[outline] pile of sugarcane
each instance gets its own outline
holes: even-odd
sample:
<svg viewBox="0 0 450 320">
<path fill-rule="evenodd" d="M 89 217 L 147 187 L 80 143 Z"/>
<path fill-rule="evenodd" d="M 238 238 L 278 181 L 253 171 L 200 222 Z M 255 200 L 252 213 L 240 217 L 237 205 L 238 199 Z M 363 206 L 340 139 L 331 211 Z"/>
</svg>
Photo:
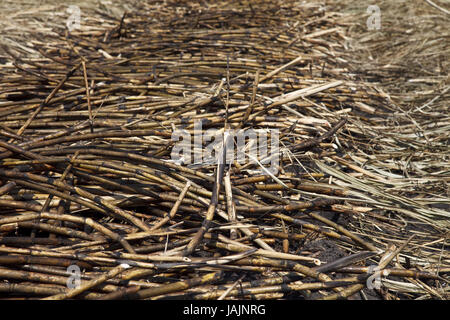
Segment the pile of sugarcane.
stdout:
<svg viewBox="0 0 450 320">
<path fill-rule="evenodd" d="M 391 118 L 395 108 L 387 94 L 354 75 L 345 44 L 349 17 L 318 5 L 288 1 L 255 2 L 237 1 L 209 2 L 206 6 L 191 2 L 151 2 L 138 5 L 118 19 L 106 15 L 83 20 L 79 29 L 54 28 L 51 36 L 33 39 L 30 43 L 39 56 L 26 57 L 10 52 L 8 61 L 0 65 L 0 298 L 27 299 L 404 299 L 448 298 L 448 276 L 450 265 L 447 242 L 450 214 L 441 207 L 445 199 L 445 167 L 438 170 L 444 177 L 435 174 L 439 158 L 421 166 L 422 181 L 411 180 L 402 162 L 415 159 L 409 144 L 414 145 L 414 125 Z M 211 162 L 175 161 L 172 152 L 177 143 L 173 133 L 182 131 L 195 139 L 198 123 L 204 131 L 253 130 L 278 134 L 275 171 L 268 170 L 262 157 L 242 163 L 236 160 Z M 426 126 L 430 152 L 448 152 L 444 142 L 448 122 Z M 227 147 L 238 145 L 233 137 L 216 150 L 218 161 Z M 192 159 L 208 145 L 205 141 L 192 152 Z M 247 155 L 253 147 L 247 143 L 242 151 Z M 427 200 L 424 194 L 436 194 Z"/>
</svg>

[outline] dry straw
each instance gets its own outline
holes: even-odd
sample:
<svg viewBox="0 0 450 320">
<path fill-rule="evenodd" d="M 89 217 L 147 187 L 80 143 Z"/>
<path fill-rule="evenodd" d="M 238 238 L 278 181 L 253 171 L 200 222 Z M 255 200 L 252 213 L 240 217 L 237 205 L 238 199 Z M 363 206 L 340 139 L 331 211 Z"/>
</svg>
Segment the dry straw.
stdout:
<svg viewBox="0 0 450 320">
<path fill-rule="evenodd" d="M 425 20 L 423 39 L 386 38 L 384 31 L 367 32 L 364 28 L 366 9 L 326 0 L 325 5 L 294 1 L 270 2 L 215 1 L 203 6 L 193 1 L 137 2 L 133 7 L 96 8 L 97 4 L 79 2 L 83 17 L 80 29 L 66 30 L 64 5 L 21 11 L 0 22 L 0 28 L 14 30 L 1 36 L 0 65 L 0 275 L 0 298 L 89 299 L 265 299 L 302 298 L 315 299 L 366 298 L 369 293 L 381 299 L 448 299 L 449 171 L 448 62 L 443 59 L 448 49 L 430 27 L 427 17 L 445 26 L 446 8 L 421 1 L 415 15 Z M 263 156 L 250 162 L 178 164 L 171 157 L 173 131 L 183 129 L 191 134 L 200 120 L 204 130 L 251 129 L 279 131 L 280 152 L 275 174 L 266 168 Z M 374 291 L 366 288 L 373 264 L 390 275 Z M 395 16 L 383 16 L 383 28 L 407 37 L 410 20 L 394 26 Z M 79 266 L 81 286 L 69 290 L 67 267 Z M 38 22 L 40 13 L 54 11 L 54 19 Z M 436 59 L 425 72 L 417 64 Z M 13 25 L 21 25 L 22 38 L 16 33 Z"/>
</svg>

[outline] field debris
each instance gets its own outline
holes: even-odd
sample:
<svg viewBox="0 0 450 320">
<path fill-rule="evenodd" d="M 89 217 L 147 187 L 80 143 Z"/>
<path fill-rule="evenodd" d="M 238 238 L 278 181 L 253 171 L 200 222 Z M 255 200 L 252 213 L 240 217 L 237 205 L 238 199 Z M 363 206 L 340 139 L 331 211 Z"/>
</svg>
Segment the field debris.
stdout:
<svg viewBox="0 0 450 320">
<path fill-rule="evenodd" d="M 316 3 L 293 1 L 226 1 L 198 3 L 191 1 L 158 1 L 138 2 L 115 11 L 104 6 L 80 4 L 82 18 L 78 27 L 70 30 L 65 23 L 67 6 L 61 4 L 52 23 L 35 21 L 26 43 L 20 44 L 14 34 L 1 36 L 0 52 L 0 298 L 27 299 L 383 299 L 449 299 L 450 260 L 448 239 L 450 224 L 450 135 L 448 62 L 442 61 L 421 78 L 414 66 L 407 72 L 400 58 L 380 54 L 388 50 L 380 32 L 362 33 L 357 41 L 351 26 L 365 15 L 350 13 L 330 0 Z M 445 21 L 447 14 L 424 2 L 422 6 Z M 363 47 L 373 49 L 374 65 L 365 62 Z M 404 59 L 420 59 L 408 46 Z M 430 39 L 430 43 L 445 51 L 445 46 Z M 18 12 L 8 23 L 23 17 Z M 211 146 L 213 132 L 218 140 Z"/>
</svg>

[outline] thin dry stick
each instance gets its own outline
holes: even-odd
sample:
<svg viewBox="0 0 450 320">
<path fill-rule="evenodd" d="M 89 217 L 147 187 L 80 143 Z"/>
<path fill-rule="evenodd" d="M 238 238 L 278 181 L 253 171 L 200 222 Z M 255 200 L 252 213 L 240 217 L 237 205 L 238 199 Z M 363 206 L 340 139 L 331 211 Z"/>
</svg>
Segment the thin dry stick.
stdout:
<svg viewBox="0 0 450 320">
<path fill-rule="evenodd" d="M 66 178 L 73 166 L 72 163 L 69 163 L 61 176 L 58 180 L 59 182 L 63 182 Z M 48 208 L 52 199 L 53 199 L 53 195 L 51 194 L 49 194 L 41 210 L 41 212 L 48 211 Z M 73 161 L 79 154 L 79 152 L 76 152 L 72 157 L 71 161 Z M 58 210 L 61 214 L 64 208 L 61 205 L 58 209 Z M 35 230 L 33 230 L 32 233 L 32 238 L 35 234 Z M 54 237 L 54 234 L 50 233 L 49 237 Z M 67 194 L 70 192 L 66 191 Z"/>
<path fill-rule="evenodd" d="M 244 275 L 243 275 L 230 287 L 224 292 L 223 292 L 217 300 L 221 300 L 225 299 L 225 298 L 237 285 L 241 283 L 242 279 L 246 276 Z"/>
<path fill-rule="evenodd" d="M 218 204 L 218 200 L 224 172 L 227 152 L 226 152 L 228 140 L 230 136 L 226 134 L 224 136 L 222 148 L 218 158 L 218 163 L 216 169 L 215 181 L 213 186 L 213 190 L 210 204 L 207 211 L 206 216 L 203 222 L 201 227 L 184 250 L 183 255 L 187 256 L 191 254 L 195 249 L 203 238 L 204 234 L 208 231 L 210 224 L 213 219 Z"/>
<path fill-rule="evenodd" d="M 289 251 L 289 240 L 290 239 L 286 238 L 282 240 L 283 248 L 284 253 L 288 253 Z M 282 229 L 285 234 L 288 235 L 288 233 L 283 219 L 280 219 L 282 224 Z"/>
<path fill-rule="evenodd" d="M 260 82 L 262 82 L 272 77 L 282 71 L 290 67 L 295 65 L 305 59 L 303 56 L 300 56 L 298 57 L 286 64 L 270 72 L 266 75 L 261 78 Z"/>
<path fill-rule="evenodd" d="M 13 181 L 11 181 L 0 187 L 0 196 L 7 193 L 16 187 L 16 183 Z"/>
<path fill-rule="evenodd" d="M 350 232 L 343 227 L 336 223 L 318 214 L 311 212 L 306 212 L 308 215 L 334 228 L 346 236 L 350 238 L 361 245 L 367 249 L 376 252 L 380 250 L 370 243 L 366 241 L 365 241 L 358 236 Z"/>
<path fill-rule="evenodd" d="M 275 98 L 270 106 L 273 107 L 287 103 L 295 100 L 301 97 L 306 97 L 328 89 L 333 88 L 342 84 L 344 82 L 339 80 L 337 81 L 333 81 L 326 84 L 322 84 L 316 85 L 306 88 L 301 89 L 285 94 L 279 96 Z"/>
<path fill-rule="evenodd" d="M 95 279 L 88 281 L 81 285 L 77 288 L 70 290 L 68 292 L 51 296 L 41 300 L 60 300 L 69 299 L 75 297 L 80 294 L 96 286 L 105 282 L 105 281 L 114 277 L 118 274 L 129 268 L 131 266 L 124 264 L 115 267 L 106 273 L 102 275 Z"/>
<path fill-rule="evenodd" d="M 131 294 L 131 298 L 136 299 L 144 299 L 158 296 L 174 292 L 185 290 L 192 287 L 210 283 L 219 280 L 222 276 L 222 272 L 212 272 L 214 273 L 209 273 L 203 276 L 176 282 L 174 283 L 158 286 L 160 287 L 146 289 L 139 291 L 134 294 Z"/>
<path fill-rule="evenodd" d="M 253 110 L 253 108 L 256 96 L 258 86 L 259 82 L 259 70 L 256 71 L 255 77 L 252 94 L 251 101 L 240 124 L 239 123 L 239 128 L 241 128 L 244 126 Z"/>
<path fill-rule="evenodd" d="M 430 0 L 425 0 L 428 4 L 444 13 L 448 15 L 450 15 L 450 11 L 447 10 L 437 5 L 433 2 Z"/>
<path fill-rule="evenodd" d="M 191 185 L 191 181 L 188 181 L 185 186 L 182 190 L 177 200 L 168 215 L 152 227 L 151 226 L 150 230 L 156 230 L 160 228 L 169 221 L 174 218 L 174 217 L 176 213 Z"/>
<path fill-rule="evenodd" d="M 237 221 L 235 209 L 233 199 L 231 184 L 230 177 L 230 170 L 228 170 L 224 178 L 224 184 L 226 195 L 227 208 L 228 216 L 229 221 L 233 223 Z M 231 228 L 230 231 L 230 238 L 232 239 L 236 239 L 238 235 L 237 236 L 237 232 L 236 228 Z"/>
<path fill-rule="evenodd" d="M 141 289 L 141 287 L 137 285 L 138 286 L 133 286 L 117 290 L 117 291 L 106 294 L 97 298 L 99 300 L 119 300 L 128 295 L 131 295 L 137 292 Z"/>
<path fill-rule="evenodd" d="M 333 127 L 326 133 L 317 138 L 310 139 L 301 143 L 292 145 L 289 149 L 293 152 L 296 152 L 300 150 L 308 149 L 318 145 L 323 141 L 332 137 L 347 121 L 347 119 L 342 119 Z"/>
<path fill-rule="evenodd" d="M 91 133 L 94 133 L 93 124 L 92 108 L 91 106 L 90 91 L 88 81 L 86 65 L 85 61 L 83 59 L 82 63 L 83 69 L 84 81 L 86 89 L 86 94 L 88 106 L 89 118 L 90 129 Z"/>
<path fill-rule="evenodd" d="M 52 99 L 64 84 L 73 74 L 79 67 L 82 63 L 79 63 L 69 71 L 67 73 L 65 76 L 47 97 L 42 104 L 39 105 L 39 106 L 28 119 L 22 127 L 18 130 L 17 135 L 22 135 L 22 134 L 35 118 L 41 111 Z"/>
</svg>

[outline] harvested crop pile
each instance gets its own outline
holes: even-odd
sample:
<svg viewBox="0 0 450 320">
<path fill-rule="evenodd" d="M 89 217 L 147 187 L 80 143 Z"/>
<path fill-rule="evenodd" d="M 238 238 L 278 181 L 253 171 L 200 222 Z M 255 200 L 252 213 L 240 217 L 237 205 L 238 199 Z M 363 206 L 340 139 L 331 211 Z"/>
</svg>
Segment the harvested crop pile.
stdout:
<svg viewBox="0 0 450 320">
<path fill-rule="evenodd" d="M 69 31 L 64 23 L 34 29 L 26 45 L 13 45 L 18 38 L 5 35 L 0 58 L 0 231 L 0 290 L 3 298 L 100 299 L 448 299 L 450 263 L 447 240 L 449 228 L 449 120 L 445 89 L 431 98 L 439 108 L 419 118 L 416 111 L 405 111 L 378 81 L 389 76 L 353 62 L 364 57 L 356 47 L 349 48 L 349 29 L 356 17 L 327 5 L 288 1 L 255 2 L 213 1 L 200 4 L 191 1 L 149 1 L 115 14 L 98 7 L 80 6 L 83 17 L 78 28 Z"/>
</svg>

